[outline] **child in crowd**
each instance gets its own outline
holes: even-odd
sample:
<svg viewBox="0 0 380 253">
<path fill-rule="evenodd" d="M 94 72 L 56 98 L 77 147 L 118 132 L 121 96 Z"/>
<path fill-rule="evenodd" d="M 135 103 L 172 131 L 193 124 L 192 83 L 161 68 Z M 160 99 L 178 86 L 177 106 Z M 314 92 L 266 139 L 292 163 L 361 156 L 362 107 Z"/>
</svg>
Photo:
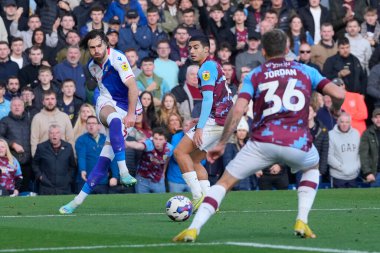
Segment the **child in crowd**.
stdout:
<svg viewBox="0 0 380 253">
<path fill-rule="evenodd" d="M 364 20 L 366 21 L 361 24 L 361 35 L 369 41 L 371 46 L 373 49 L 377 46 L 379 42 L 380 30 L 380 25 L 378 21 L 377 22 L 378 18 L 377 9 L 370 7 L 366 7 L 364 13 Z"/>
</svg>

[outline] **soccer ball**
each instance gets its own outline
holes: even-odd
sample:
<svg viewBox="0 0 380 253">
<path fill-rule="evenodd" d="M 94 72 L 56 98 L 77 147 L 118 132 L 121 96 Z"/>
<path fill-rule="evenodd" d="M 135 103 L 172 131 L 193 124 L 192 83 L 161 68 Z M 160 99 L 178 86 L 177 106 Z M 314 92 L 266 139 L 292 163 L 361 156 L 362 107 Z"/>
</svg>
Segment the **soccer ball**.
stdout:
<svg viewBox="0 0 380 253">
<path fill-rule="evenodd" d="M 191 202 L 189 198 L 186 197 L 181 195 L 177 195 L 169 199 L 166 204 L 166 212 L 169 218 L 174 221 L 178 221 L 178 222 L 187 220 L 191 215 L 193 210 L 192 202 Z"/>
</svg>

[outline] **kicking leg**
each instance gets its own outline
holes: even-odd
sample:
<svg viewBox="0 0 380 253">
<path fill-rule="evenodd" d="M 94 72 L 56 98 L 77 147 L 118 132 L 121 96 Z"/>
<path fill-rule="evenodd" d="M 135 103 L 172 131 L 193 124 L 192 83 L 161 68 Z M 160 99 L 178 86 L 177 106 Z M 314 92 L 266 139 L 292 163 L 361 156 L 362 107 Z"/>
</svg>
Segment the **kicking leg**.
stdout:
<svg viewBox="0 0 380 253">
<path fill-rule="evenodd" d="M 69 214 L 73 213 L 78 206 L 82 204 L 85 199 L 91 193 L 93 189 L 99 182 L 102 179 L 107 175 L 109 166 L 111 162 L 114 157 L 113 151 L 110 145 L 105 145 L 102 149 L 100 156 L 95 166 L 92 170 L 88 178 L 86 183 L 83 185 L 82 189 L 78 195 L 74 199 L 74 200 L 63 206 L 58 210 L 62 214 Z"/>
<path fill-rule="evenodd" d="M 227 191 L 231 189 L 239 180 L 231 175 L 228 171 L 225 171 L 222 176 L 220 180 L 214 185 L 210 189 L 204 200 L 200 206 L 198 211 L 193 220 L 189 228 L 183 231 L 175 237 L 174 236 L 173 241 L 194 242 L 199 234 L 202 227 L 211 217 L 216 211 L 220 205 L 225 196 Z"/>
</svg>

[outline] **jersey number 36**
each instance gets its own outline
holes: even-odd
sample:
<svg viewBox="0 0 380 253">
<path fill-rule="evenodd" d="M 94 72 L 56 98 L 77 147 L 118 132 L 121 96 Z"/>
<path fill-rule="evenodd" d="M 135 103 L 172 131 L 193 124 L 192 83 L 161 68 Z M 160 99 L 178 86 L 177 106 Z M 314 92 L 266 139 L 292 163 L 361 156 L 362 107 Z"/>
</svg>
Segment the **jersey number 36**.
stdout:
<svg viewBox="0 0 380 253">
<path fill-rule="evenodd" d="M 279 85 L 279 81 L 272 81 L 265 83 L 260 84 L 258 87 L 261 92 L 268 90 L 264 98 L 266 103 L 273 102 L 273 106 L 264 110 L 263 115 L 264 117 L 270 115 L 280 112 L 283 105 L 286 110 L 292 111 L 299 111 L 304 108 L 305 104 L 305 96 L 300 90 L 296 90 L 295 87 L 297 80 L 295 79 L 290 79 L 287 85 L 283 95 L 282 99 L 277 95 L 275 93 Z M 292 98 L 294 97 L 298 98 L 296 103 L 292 103 Z"/>
</svg>

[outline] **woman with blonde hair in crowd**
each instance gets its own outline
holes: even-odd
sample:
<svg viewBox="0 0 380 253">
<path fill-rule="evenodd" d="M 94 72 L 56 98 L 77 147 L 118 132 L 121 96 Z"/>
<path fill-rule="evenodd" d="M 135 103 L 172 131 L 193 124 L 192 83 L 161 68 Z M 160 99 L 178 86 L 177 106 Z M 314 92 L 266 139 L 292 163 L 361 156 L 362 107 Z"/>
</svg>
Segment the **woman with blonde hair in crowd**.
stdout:
<svg viewBox="0 0 380 253">
<path fill-rule="evenodd" d="M 87 131 L 86 128 L 86 123 L 88 116 L 93 115 L 91 116 L 96 116 L 95 111 L 93 106 L 87 103 L 84 103 L 80 108 L 79 112 L 79 116 L 75 124 L 73 129 L 74 133 L 74 140 L 75 140 L 80 136 Z"/>
<path fill-rule="evenodd" d="M 179 111 L 177 104 L 177 101 L 175 97 L 172 93 L 168 93 L 163 96 L 162 101 L 160 108 L 158 112 L 159 116 L 158 120 L 158 124 L 163 127 L 168 128 L 167 122 L 168 123 L 169 116 L 171 113 L 175 113 L 180 114 Z"/>
<path fill-rule="evenodd" d="M 173 135 L 180 131 L 182 131 L 182 124 L 183 122 L 181 117 L 178 113 L 174 113 L 174 112 L 170 114 L 169 115 L 167 123 L 167 124 L 169 132 L 168 141 L 170 144 Z"/>
<path fill-rule="evenodd" d="M 0 175 L 1 173 L 0 182 L 0 196 L 9 196 L 13 197 L 19 195 L 19 189 L 21 188 L 22 180 L 23 179 L 20 165 L 18 161 L 13 156 L 10 151 L 9 147 L 7 143 L 4 139 L 0 139 Z"/>
</svg>

